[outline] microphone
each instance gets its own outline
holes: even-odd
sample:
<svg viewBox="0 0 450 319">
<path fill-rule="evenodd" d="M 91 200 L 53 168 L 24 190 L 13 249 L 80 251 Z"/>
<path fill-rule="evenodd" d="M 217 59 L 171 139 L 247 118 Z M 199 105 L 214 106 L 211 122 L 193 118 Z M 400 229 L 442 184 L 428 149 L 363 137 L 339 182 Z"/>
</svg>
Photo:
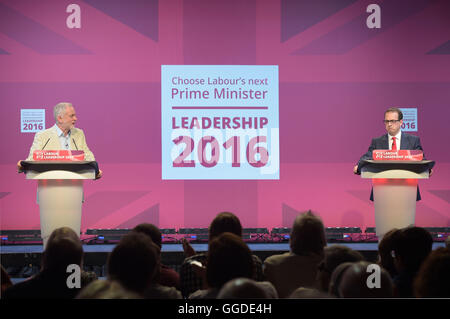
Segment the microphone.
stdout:
<svg viewBox="0 0 450 319">
<path fill-rule="evenodd" d="M 76 148 L 77 151 L 78 149 L 78 148 L 75 142 L 74 138 L 72 138 L 74 144 Z"/>
<path fill-rule="evenodd" d="M 44 150 L 45 146 L 46 146 L 50 139 L 51 138 L 49 138 L 43 147 L 42 150 Z"/>
</svg>

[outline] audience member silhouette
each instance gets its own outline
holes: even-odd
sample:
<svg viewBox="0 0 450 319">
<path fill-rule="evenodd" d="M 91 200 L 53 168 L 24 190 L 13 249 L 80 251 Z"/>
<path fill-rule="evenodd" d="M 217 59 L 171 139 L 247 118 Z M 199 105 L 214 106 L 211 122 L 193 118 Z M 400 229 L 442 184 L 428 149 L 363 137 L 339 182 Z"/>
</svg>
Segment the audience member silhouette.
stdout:
<svg viewBox="0 0 450 319">
<path fill-rule="evenodd" d="M 342 278 L 344 273 L 347 269 L 353 265 L 353 263 L 351 262 L 344 262 L 337 266 L 333 272 L 332 272 L 329 285 L 328 292 L 331 295 L 339 298 L 342 297 L 338 289 L 341 283 Z"/>
<path fill-rule="evenodd" d="M 150 285 L 157 269 L 158 265 L 158 255 L 156 246 L 148 236 L 141 233 L 131 232 L 121 238 L 120 242 L 117 244 L 109 256 L 107 268 L 108 270 L 108 279 L 117 281 L 126 289 L 142 295 Z"/>
<path fill-rule="evenodd" d="M 161 285 L 170 287 L 174 287 L 180 290 L 180 278 L 178 272 L 165 265 L 160 262 L 160 268 L 158 274 L 154 280 Z M 144 233 L 149 236 L 155 244 L 159 247 L 159 251 L 161 252 L 162 246 L 162 236 L 161 232 L 158 227 L 152 224 L 147 223 L 143 223 L 136 226 L 132 231 Z M 159 258 L 161 261 L 161 256 Z"/>
<path fill-rule="evenodd" d="M 55 237 L 61 237 L 68 236 L 74 240 L 75 241 L 80 241 L 80 245 L 82 243 L 81 242 L 78 236 L 71 228 L 67 227 L 63 227 L 56 229 L 53 233 L 54 238 Z M 80 281 L 82 289 L 92 282 L 98 279 L 98 277 L 96 273 L 92 271 L 86 271 L 82 269 L 81 270 L 81 279 Z M 82 265 L 83 263 L 83 259 L 84 253 L 83 251 L 82 260 Z"/>
<path fill-rule="evenodd" d="M 393 286 L 391 278 L 388 272 L 378 265 L 374 264 L 379 269 L 376 270 L 368 268 L 371 263 L 364 261 L 360 261 L 351 264 L 343 271 L 341 279 L 338 286 L 336 288 L 339 293 L 339 296 L 343 298 L 389 298 L 393 296 Z"/>
<path fill-rule="evenodd" d="M 237 278 L 229 281 L 221 288 L 218 294 L 217 299 L 274 299 L 278 298 L 278 296 L 275 287 L 271 283 L 266 281 L 260 282 L 247 278 Z"/>
<path fill-rule="evenodd" d="M 324 259 L 319 263 L 318 267 L 317 276 L 318 288 L 324 292 L 328 292 L 331 276 L 336 267 L 345 262 L 355 262 L 364 260 L 363 255 L 359 252 L 352 249 L 346 246 L 340 245 L 332 245 L 324 248 Z"/>
<path fill-rule="evenodd" d="M 180 269 L 180 279 L 182 296 L 187 297 L 195 291 L 205 288 L 203 280 L 200 275 L 198 276 L 192 262 L 195 261 L 205 265 L 207 258 L 207 253 L 196 253 L 188 242 L 184 239 L 183 244 L 183 248 L 187 257 L 183 262 Z M 209 229 L 209 242 L 219 235 L 225 232 L 230 232 L 242 238 L 242 226 L 238 217 L 230 212 L 222 212 L 217 215 L 211 223 Z M 252 255 L 253 263 L 253 279 L 260 281 L 264 279 L 262 271 L 262 263 L 259 257 Z"/>
<path fill-rule="evenodd" d="M 385 269 L 390 274 L 391 278 L 395 278 L 398 274 L 394 263 L 394 259 L 392 255 L 392 252 L 401 233 L 399 229 L 394 228 L 386 233 L 381 240 L 378 245 L 378 259 L 377 263 Z"/>
<path fill-rule="evenodd" d="M 4 291 L 13 285 L 9 275 L 2 265 L 0 265 L 1 271 L 0 284 L 1 282 L 1 288 L 0 299 L 3 295 Z"/>
<path fill-rule="evenodd" d="M 250 250 L 241 237 L 232 233 L 226 232 L 214 237 L 210 242 L 206 264 L 206 279 L 208 289 L 198 290 L 189 296 L 190 299 L 215 299 L 223 285 L 233 279 L 241 277 L 246 278 L 253 278 L 253 258 Z"/>
<path fill-rule="evenodd" d="M 421 298 L 450 298 L 450 249 L 445 247 L 440 247 L 430 253 L 421 266 L 414 282 L 414 288 L 415 296 Z"/>
<path fill-rule="evenodd" d="M 112 281 L 116 280 L 126 289 L 139 294 L 141 297 L 151 299 L 174 299 L 181 298 L 181 294 L 173 287 L 168 287 L 160 285 L 154 281 L 160 268 L 159 261 L 160 252 L 158 246 L 153 242 L 149 236 L 139 232 L 130 232 L 121 239 L 109 256 L 108 261 L 108 279 Z"/>
<path fill-rule="evenodd" d="M 289 297 L 291 299 L 314 299 L 331 298 L 335 298 L 326 292 L 320 290 L 316 288 L 310 288 L 300 287 L 293 291 Z"/>
<path fill-rule="evenodd" d="M 432 236 L 428 231 L 420 227 L 408 227 L 401 230 L 398 237 L 395 242 L 393 249 L 394 262 L 398 275 L 393 278 L 394 286 L 394 297 L 410 298 L 414 297 L 413 290 L 413 280 L 421 265 L 432 250 Z"/>
<path fill-rule="evenodd" d="M 296 288 L 303 287 L 316 288 L 317 267 L 324 257 L 324 248 L 326 244 L 325 230 L 322 221 L 310 211 L 298 215 L 294 221 L 290 238 L 290 252 L 278 255 L 273 255 L 267 258 L 264 263 L 264 272 L 266 279 L 274 285 L 280 298 L 288 297 Z"/>
<path fill-rule="evenodd" d="M 83 251 L 81 243 L 76 233 L 71 229 L 67 227 L 63 227 L 53 231 L 48 240 L 45 250 L 42 255 L 42 267 L 40 272 L 36 275 L 28 280 L 19 283 L 6 290 L 3 298 L 8 299 L 19 299 L 23 298 L 28 299 L 70 299 L 75 297 L 81 288 L 70 288 L 67 283 L 68 277 L 72 274 L 67 272 L 67 267 L 72 264 L 78 265 L 81 269 L 83 255 Z"/>
<path fill-rule="evenodd" d="M 445 243 L 446 247 L 449 248 L 450 248 L 450 235 L 446 238 Z"/>
<path fill-rule="evenodd" d="M 268 257 L 264 262 L 264 275 L 261 261 L 258 257 L 252 254 L 248 246 L 242 239 L 242 225 L 234 214 L 226 212 L 218 214 L 209 227 L 209 248 L 207 253 L 197 254 L 185 240 L 183 246 L 186 256 L 180 271 L 180 276 L 173 270 L 161 264 L 162 235 L 159 229 L 151 224 L 140 224 L 121 240 L 110 254 L 107 262 L 108 280 L 97 280 L 96 274 L 81 271 L 81 288 L 69 288 L 67 279 L 71 275 L 66 266 L 75 264 L 82 268 L 83 260 L 83 249 L 78 236 L 71 228 L 63 227 L 55 230 L 50 236 L 45 250 L 42 255 L 42 267 L 40 273 L 27 280 L 13 286 L 5 269 L 1 267 L 1 297 L 5 299 L 75 298 L 82 299 L 128 299 L 149 298 L 171 299 L 183 297 L 176 288 L 178 284 L 183 290 L 184 296 L 195 299 L 315 298 L 387 298 L 391 297 L 450 298 L 450 248 L 444 247 L 432 251 L 432 235 L 422 227 L 410 227 L 392 230 L 385 234 L 378 247 L 379 285 L 374 287 L 368 284 L 374 272 L 368 270 L 370 265 L 359 252 L 342 245 L 334 245 L 326 247 L 325 228 L 319 217 L 308 211 L 297 216 L 294 221 L 290 239 L 290 252 Z M 263 282 L 265 274 L 268 281 Z"/>
<path fill-rule="evenodd" d="M 120 283 L 116 281 L 104 280 L 95 280 L 83 289 L 81 291 L 77 296 L 76 299 L 141 299 L 141 296 L 124 288 Z"/>
</svg>

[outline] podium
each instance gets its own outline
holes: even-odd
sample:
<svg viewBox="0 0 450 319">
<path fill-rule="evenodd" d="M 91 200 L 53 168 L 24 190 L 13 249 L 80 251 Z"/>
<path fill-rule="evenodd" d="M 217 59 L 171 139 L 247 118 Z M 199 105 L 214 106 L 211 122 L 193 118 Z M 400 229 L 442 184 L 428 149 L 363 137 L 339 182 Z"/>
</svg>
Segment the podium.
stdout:
<svg viewBox="0 0 450 319">
<path fill-rule="evenodd" d="M 48 238 L 55 229 L 62 227 L 70 227 L 80 236 L 81 225 L 82 203 L 84 202 L 83 193 L 83 180 L 90 179 L 95 179 L 96 173 L 98 166 L 96 162 L 82 161 L 72 162 L 22 161 L 21 164 L 26 174 L 26 179 L 38 180 L 37 195 L 37 200 L 40 210 L 40 219 L 41 235 L 45 249 Z"/>
<path fill-rule="evenodd" d="M 428 160 L 415 161 L 377 160 L 363 160 L 361 168 L 361 178 L 372 178 L 376 229 L 376 233 L 380 241 L 387 232 L 394 228 L 403 228 L 415 224 L 415 219 L 418 179 L 429 179 L 429 170 L 434 166 L 435 162 Z"/>
</svg>

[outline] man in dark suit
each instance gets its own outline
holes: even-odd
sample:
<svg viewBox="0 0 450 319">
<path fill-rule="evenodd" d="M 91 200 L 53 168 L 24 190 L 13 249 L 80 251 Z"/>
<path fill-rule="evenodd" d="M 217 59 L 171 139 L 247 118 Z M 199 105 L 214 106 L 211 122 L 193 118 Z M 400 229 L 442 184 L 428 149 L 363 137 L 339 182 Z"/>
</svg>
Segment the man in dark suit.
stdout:
<svg viewBox="0 0 450 319">
<path fill-rule="evenodd" d="M 381 149 L 390 150 L 419 150 L 423 151 L 419 137 L 402 132 L 401 127 L 403 123 L 403 115 L 400 109 L 393 107 L 385 111 L 384 118 L 384 122 L 387 133 L 377 138 L 372 139 L 372 142 L 367 152 L 363 155 L 361 157 L 353 169 L 354 174 L 361 175 L 361 169 L 362 161 L 372 159 L 372 154 L 373 150 Z M 420 193 L 418 190 L 417 196 L 417 200 L 421 199 Z M 373 194 L 371 194 L 371 200 L 373 200 Z M 430 177 L 433 171 L 430 170 Z"/>
</svg>

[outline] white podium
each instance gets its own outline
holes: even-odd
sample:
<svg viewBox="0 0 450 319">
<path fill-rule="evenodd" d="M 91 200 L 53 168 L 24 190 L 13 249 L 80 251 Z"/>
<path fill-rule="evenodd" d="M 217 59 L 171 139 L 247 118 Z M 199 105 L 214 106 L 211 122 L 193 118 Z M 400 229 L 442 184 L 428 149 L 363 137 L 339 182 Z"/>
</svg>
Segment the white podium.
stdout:
<svg viewBox="0 0 450 319">
<path fill-rule="evenodd" d="M 415 219 L 418 179 L 429 179 L 429 170 L 434 166 L 434 161 L 427 160 L 417 161 L 385 161 L 365 160 L 361 169 L 361 178 L 371 178 L 373 185 L 373 195 L 375 215 L 376 233 L 380 241 L 387 232 L 394 228 L 403 228 L 415 224 Z"/>
<path fill-rule="evenodd" d="M 83 196 L 83 180 L 90 179 L 95 179 L 96 173 L 96 162 L 78 161 L 80 162 L 53 162 L 21 161 L 27 179 L 33 179 L 38 181 L 37 196 L 37 202 L 40 208 L 40 219 L 41 235 L 45 249 L 48 238 L 55 229 L 62 227 L 70 227 L 80 236 Z"/>
</svg>

